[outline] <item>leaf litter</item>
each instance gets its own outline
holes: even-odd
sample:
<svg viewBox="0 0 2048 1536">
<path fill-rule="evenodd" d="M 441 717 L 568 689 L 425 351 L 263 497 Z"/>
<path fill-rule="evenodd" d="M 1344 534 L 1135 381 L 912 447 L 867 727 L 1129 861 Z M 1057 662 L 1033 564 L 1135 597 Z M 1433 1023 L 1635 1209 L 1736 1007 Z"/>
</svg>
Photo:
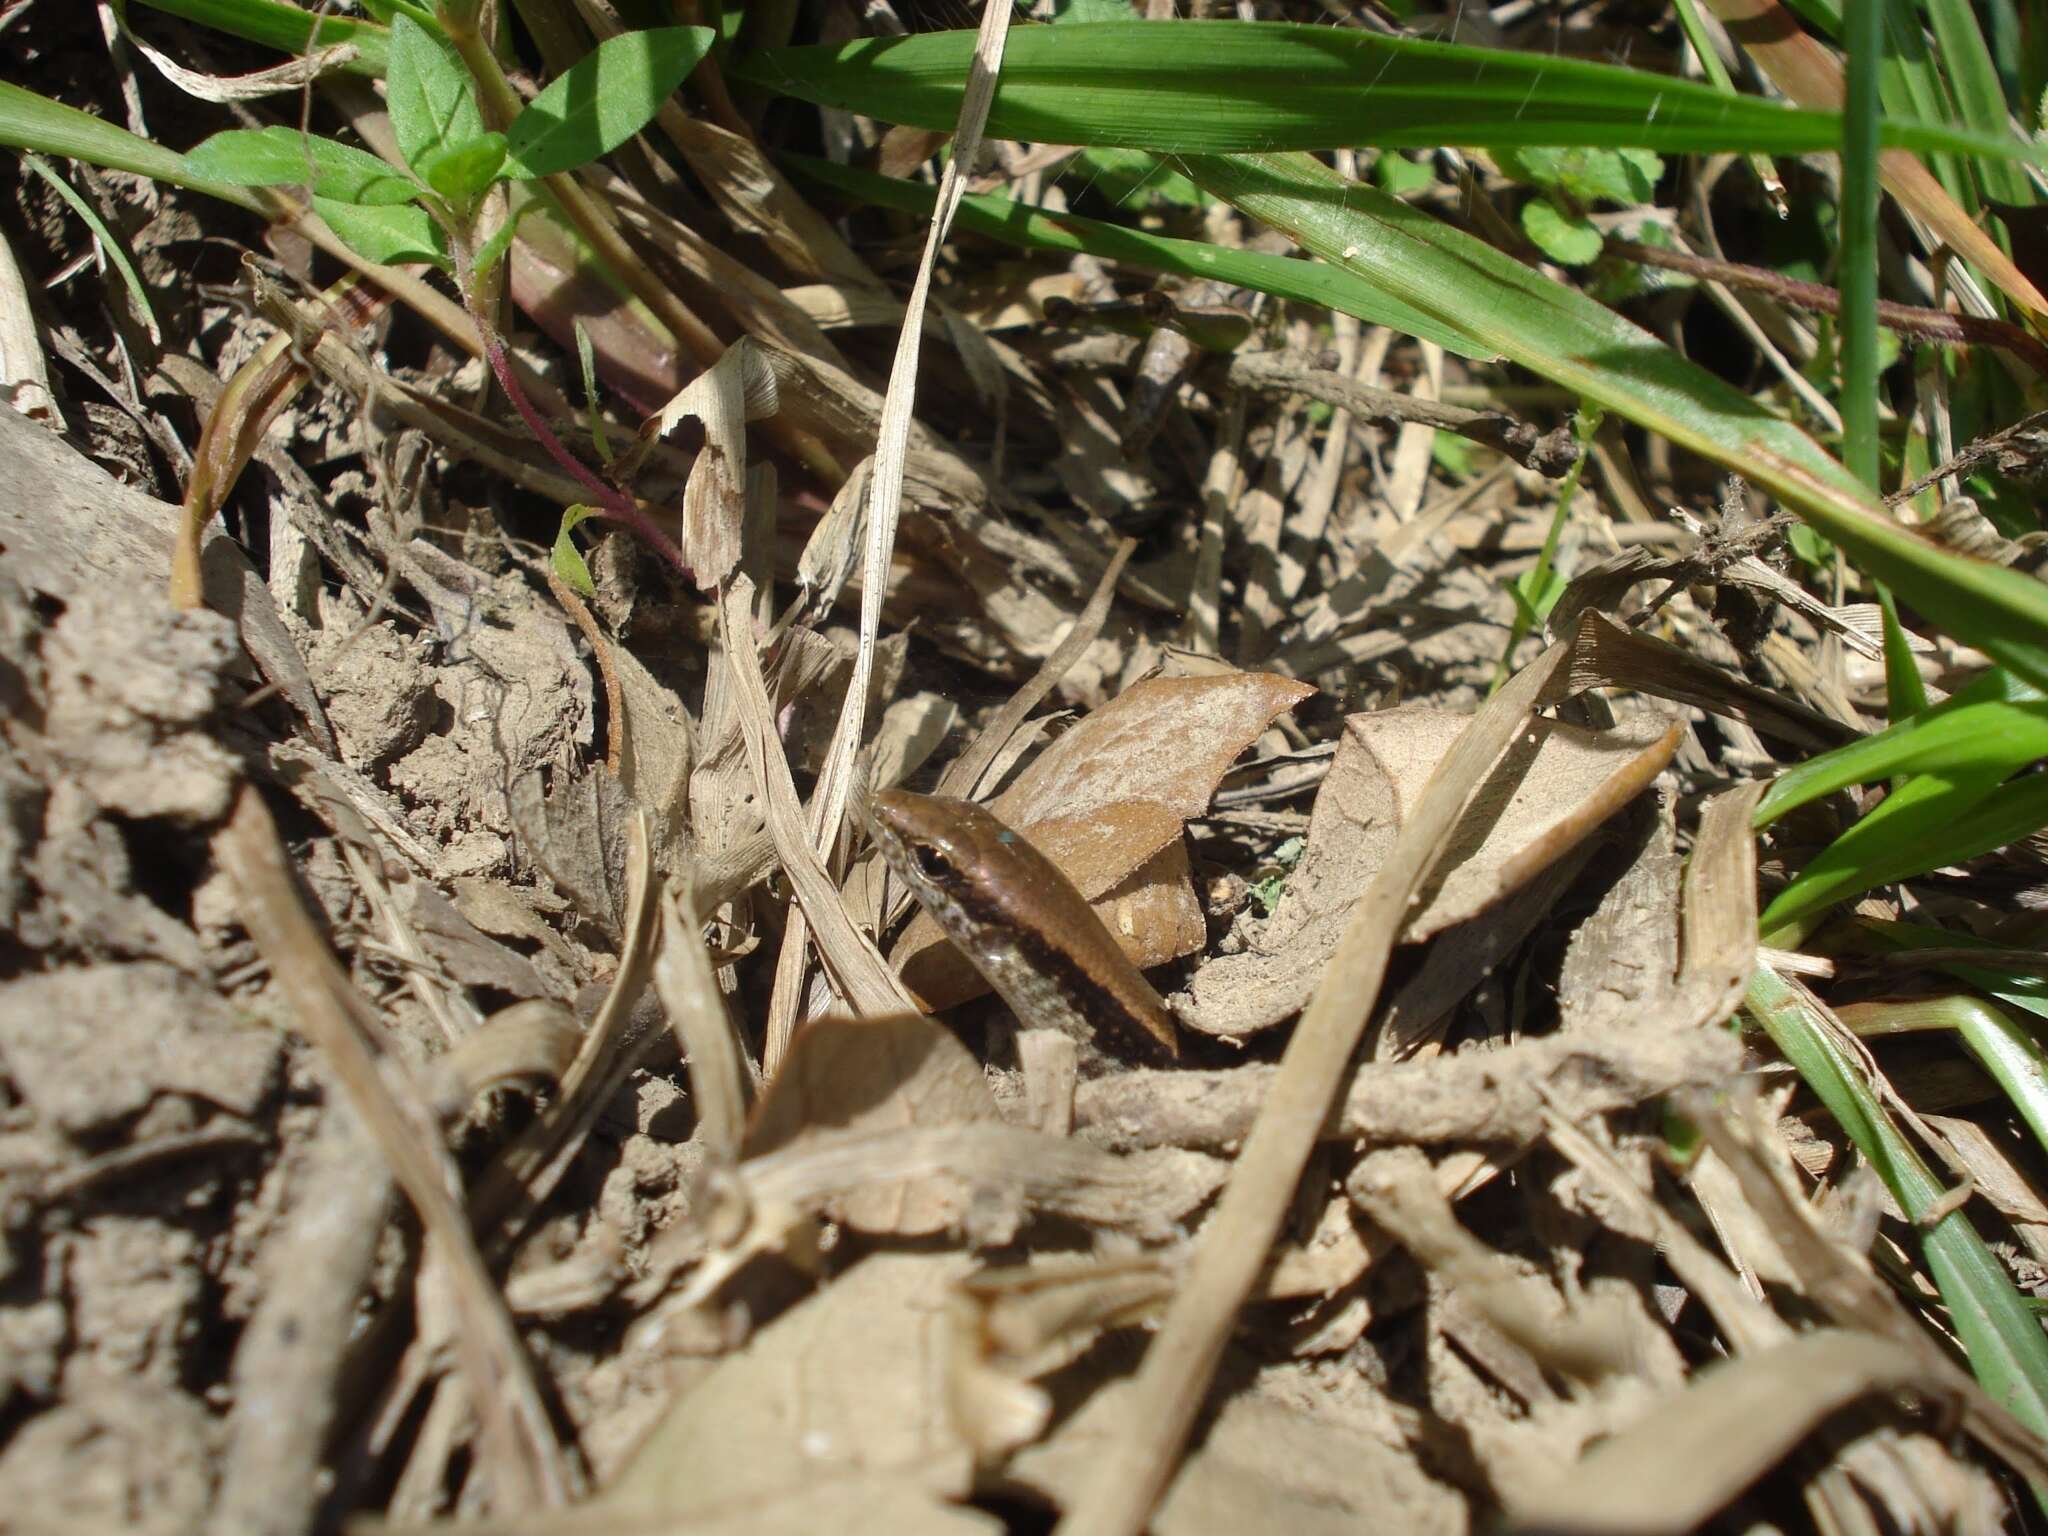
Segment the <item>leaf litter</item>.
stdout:
<svg viewBox="0 0 2048 1536">
<path fill-rule="evenodd" d="M 644 509 L 679 541 L 695 590 L 610 531 L 580 617 L 550 590 L 538 500 L 576 489 L 477 401 L 461 341 L 394 346 L 396 325 L 462 327 L 442 301 L 381 328 L 276 297 L 249 399 L 213 392 L 206 507 L 228 506 L 243 541 L 97 469 L 28 417 L 0 410 L 0 900 L 11 972 L 0 988 L 0 1502 L 44 1519 L 158 1530 L 587 1529 L 1160 1530 L 1688 1530 L 1711 1522 L 1991 1529 L 2012 1478 L 2048 1483 L 2042 1445 L 1956 1367 L 1896 1211 L 1760 1043 L 1726 1028 L 1757 960 L 1754 810 L 1762 772 L 1866 729 L 1870 680 L 1821 650 L 1827 636 L 1869 661 L 1868 617 L 1807 597 L 1739 519 L 1668 557 L 1615 539 L 1631 486 L 1584 492 L 1562 556 L 1578 577 L 1490 700 L 1511 582 L 1538 543 L 1569 436 L 1496 406 L 1476 370 L 1407 338 L 1341 326 L 1333 357 L 1306 309 L 1232 309 L 1235 363 L 1198 365 L 1185 342 L 1215 296 L 1191 289 L 1139 309 L 1172 377 L 1145 405 L 1142 346 L 1086 348 L 1120 298 L 1097 262 L 1009 269 L 933 224 L 905 306 L 896 249 L 832 223 L 742 133 L 669 109 L 656 121 L 717 208 L 667 213 L 644 166 L 591 174 L 737 341 L 694 363 L 661 351 L 640 314 L 548 281 L 546 232 L 514 248 L 515 352 L 562 424 L 580 415 L 533 364 L 586 317 Z M 1177 1067 L 1087 1071 L 1071 1040 L 1007 1029 L 979 976 L 882 873 L 847 807 L 898 783 L 978 799 L 1055 864 L 1171 1002 L 1189 1046 Z M 2048 1261 L 2030 1156 L 1908 1057 L 1874 1051 L 2023 1277 Z M 168 351 L 99 416 L 63 399 L 103 460 L 136 421 L 180 441 L 181 357 Z M 174 335 L 256 326 L 227 288 L 195 291 Z M 1749 595 L 1769 643 L 1751 655 L 1714 586 Z M 943 174 L 942 209 L 977 169 L 971 117 Z M 120 189 L 153 219 L 190 205 L 135 181 Z M 281 441 L 322 473 L 255 477 Z M 94 332 L 109 356 L 146 343 L 118 325 Z M 1220 210 L 1212 239 L 1261 238 Z"/>
</svg>

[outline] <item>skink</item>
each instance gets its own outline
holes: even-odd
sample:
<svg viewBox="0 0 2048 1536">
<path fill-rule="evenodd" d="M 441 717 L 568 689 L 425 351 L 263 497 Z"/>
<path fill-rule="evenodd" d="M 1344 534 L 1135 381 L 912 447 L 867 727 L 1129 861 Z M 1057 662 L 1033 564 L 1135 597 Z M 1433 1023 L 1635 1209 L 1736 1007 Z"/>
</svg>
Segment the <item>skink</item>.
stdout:
<svg viewBox="0 0 2048 1536">
<path fill-rule="evenodd" d="M 1157 1061 L 1178 1055 L 1175 1026 L 1163 1000 L 1131 962 L 1072 883 L 1043 854 L 982 806 L 961 800 L 890 790 L 872 796 L 866 816 L 879 848 L 891 867 L 1026 1027 L 1053 1027 L 1118 1056 Z"/>
</svg>

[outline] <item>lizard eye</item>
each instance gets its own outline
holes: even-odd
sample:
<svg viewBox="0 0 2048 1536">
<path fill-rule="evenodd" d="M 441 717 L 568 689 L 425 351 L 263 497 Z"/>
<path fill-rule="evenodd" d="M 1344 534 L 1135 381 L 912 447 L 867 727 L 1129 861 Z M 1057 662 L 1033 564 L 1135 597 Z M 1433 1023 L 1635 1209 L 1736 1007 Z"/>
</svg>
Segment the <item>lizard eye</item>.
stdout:
<svg viewBox="0 0 2048 1536">
<path fill-rule="evenodd" d="M 925 879 L 934 883 L 942 882 L 952 874 L 952 865 L 937 848 L 929 844 L 917 844 L 911 850 L 912 860 L 919 874 Z"/>
</svg>

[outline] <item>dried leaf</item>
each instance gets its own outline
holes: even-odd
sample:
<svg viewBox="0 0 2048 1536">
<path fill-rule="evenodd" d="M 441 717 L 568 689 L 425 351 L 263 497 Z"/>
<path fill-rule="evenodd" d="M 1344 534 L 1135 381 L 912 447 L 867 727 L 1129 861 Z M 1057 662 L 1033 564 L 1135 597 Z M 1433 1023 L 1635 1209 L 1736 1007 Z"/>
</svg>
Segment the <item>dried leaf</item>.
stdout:
<svg viewBox="0 0 2048 1536">
<path fill-rule="evenodd" d="M 863 1132 L 996 1121 L 1000 1118 L 979 1063 L 949 1031 L 917 1014 L 858 1020 L 830 1015 L 799 1030 L 783 1066 L 756 1107 L 742 1147 L 745 1159 L 802 1146 L 829 1132 Z M 973 1187 L 943 1169 L 930 1177 L 867 1185 L 833 1201 L 827 1208 L 834 1218 L 862 1230 L 916 1236 L 956 1229 L 965 1222 Z"/>
<path fill-rule="evenodd" d="M 1358 898 L 1382 866 L 1413 804 L 1470 718 L 1457 712 L 1420 706 L 1353 716 L 1315 804 L 1306 851 L 1271 922 L 1244 954 L 1219 957 L 1195 973 L 1183 1017 L 1194 1029 L 1234 1036 L 1269 1027 L 1305 1006 Z M 1599 733 L 1539 719 L 1506 751 L 1474 794 L 1402 933 L 1414 943 L 1478 915 L 1563 855 L 1649 783 L 1671 758 L 1679 732 L 1653 716 Z"/>
<path fill-rule="evenodd" d="M 606 1493 L 605 1503 L 622 1511 L 655 1507 L 677 1527 L 731 1505 L 792 1495 L 806 1487 L 877 1475 L 910 1481 L 934 1499 L 963 1497 L 971 1487 L 972 1457 L 945 1415 L 943 1370 L 952 1289 L 972 1268 L 971 1258 L 961 1253 L 874 1254 L 761 1330 L 744 1349 L 722 1361 L 674 1405 Z"/>
</svg>

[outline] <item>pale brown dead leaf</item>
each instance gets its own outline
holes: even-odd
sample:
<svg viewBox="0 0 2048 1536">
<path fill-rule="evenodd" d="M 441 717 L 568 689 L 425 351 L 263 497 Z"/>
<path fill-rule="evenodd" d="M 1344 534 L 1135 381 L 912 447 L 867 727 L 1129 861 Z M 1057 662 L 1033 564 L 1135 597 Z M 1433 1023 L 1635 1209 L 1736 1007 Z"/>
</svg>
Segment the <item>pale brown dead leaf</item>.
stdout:
<svg viewBox="0 0 2048 1536">
<path fill-rule="evenodd" d="M 753 1158 L 811 1143 L 830 1133 L 946 1126 L 999 1120 L 999 1114 L 978 1062 L 952 1034 L 921 1015 L 910 1014 L 861 1021 L 831 1015 L 800 1029 L 782 1068 L 755 1109 L 743 1146 L 743 1157 Z M 913 1236 L 957 1229 L 965 1220 L 974 1189 L 946 1169 L 930 1177 L 866 1185 L 830 1203 L 832 1217 L 867 1231 Z"/>
<path fill-rule="evenodd" d="M 736 1504 L 785 1497 L 820 1483 L 869 1477 L 906 1481 L 934 1500 L 961 1498 L 971 1489 L 972 1455 L 946 1418 L 944 1376 L 952 1290 L 973 1266 L 965 1253 L 874 1254 L 772 1322 L 679 1399 L 604 1494 L 604 1505 L 618 1510 L 657 1509 L 678 1526 Z"/>
<path fill-rule="evenodd" d="M 1470 717 L 1426 705 L 1351 716 L 1330 773 L 1318 793 L 1305 852 L 1271 921 L 1244 954 L 1218 957 L 1196 972 L 1182 1016 L 1194 1029 L 1235 1036 L 1272 1026 L 1304 1006 L 1360 895 L 1387 859 L 1412 806 Z M 1475 916 L 1508 895 L 1579 842 L 1649 783 L 1670 759 L 1678 732 L 1657 717 L 1642 717 L 1607 732 L 1596 732 L 1535 719 L 1493 768 L 1465 810 L 1437 871 L 1420 892 L 1402 936 L 1416 942 Z"/>
</svg>

